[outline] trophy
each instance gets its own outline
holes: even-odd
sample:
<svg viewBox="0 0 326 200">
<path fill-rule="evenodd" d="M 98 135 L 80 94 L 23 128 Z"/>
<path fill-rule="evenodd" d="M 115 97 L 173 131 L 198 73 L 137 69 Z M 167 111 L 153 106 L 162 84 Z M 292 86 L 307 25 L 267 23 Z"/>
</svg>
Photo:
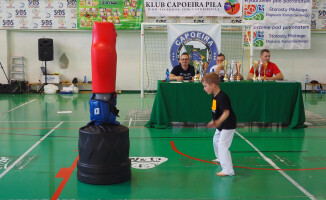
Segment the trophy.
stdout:
<svg viewBox="0 0 326 200">
<path fill-rule="evenodd" d="M 201 61 L 199 61 L 199 80 L 201 80 L 204 76 L 203 62 Z"/>
<path fill-rule="evenodd" d="M 240 81 L 240 71 L 241 63 L 239 60 L 237 63 L 236 61 L 236 66 L 237 74 L 236 81 Z"/>
<path fill-rule="evenodd" d="M 194 68 L 195 68 L 195 72 L 194 81 L 199 81 L 200 79 L 200 74 L 199 77 L 197 73 L 200 69 L 199 70 L 200 66 L 200 62 L 196 60 L 193 60 Z"/>
<path fill-rule="evenodd" d="M 257 80 L 260 81 L 262 81 L 261 75 L 262 63 L 260 60 L 258 63 L 258 76 Z"/>
<path fill-rule="evenodd" d="M 255 81 L 257 81 L 256 72 L 258 65 L 258 61 L 253 61 L 253 67 L 254 71 L 252 80 Z"/>
<path fill-rule="evenodd" d="M 223 77 L 224 82 L 228 82 L 229 80 L 227 76 L 228 63 L 227 60 L 225 60 L 223 61 L 224 75 L 224 79 Z"/>
<path fill-rule="evenodd" d="M 233 66 L 235 66 L 235 62 L 232 60 L 231 59 L 230 70 L 230 81 L 234 81 L 234 79 L 233 72 L 235 67 Z"/>
<path fill-rule="evenodd" d="M 263 80 L 266 81 L 267 81 L 266 76 L 266 72 L 268 63 L 264 63 L 263 66 L 264 75 Z"/>
<path fill-rule="evenodd" d="M 207 62 L 203 62 L 202 67 L 202 71 L 203 69 L 202 73 L 203 77 L 207 72 L 208 63 Z"/>
</svg>

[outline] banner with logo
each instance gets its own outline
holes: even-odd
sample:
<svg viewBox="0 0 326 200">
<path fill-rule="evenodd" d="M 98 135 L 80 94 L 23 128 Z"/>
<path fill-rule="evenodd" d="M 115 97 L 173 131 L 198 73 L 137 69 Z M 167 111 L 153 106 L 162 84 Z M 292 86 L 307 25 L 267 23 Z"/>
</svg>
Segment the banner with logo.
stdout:
<svg viewBox="0 0 326 200">
<path fill-rule="evenodd" d="M 242 23 L 242 17 L 213 17 L 209 16 L 203 17 L 203 16 L 183 17 L 167 17 L 163 16 L 157 17 L 148 17 L 147 18 L 146 13 L 144 13 L 143 20 L 144 22 L 153 23 Z"/>
<path fill-rule="evenodd" d="M 169 61 L 172 67 L 177 66 L 182 53 L 186 52 L 190 55 L 191 59 L 190 64 L 195 66 L 196 64 L 201 63 L 207 62 L 208 64 L 207 71 L 216 64 L 217 55 L 221 52 L 221 26 L 217 24 L 201 24 L 195 25 L 173 24 L 168 24 L 168 45 Z"/>
<path fill-rule="evenodd" d="M 76 0 L 7 0 L 5 1 L 0 1 L 0 21 L 1 19 L 0 28 L 3 29 L 77 29 L 77 7 Z"/>
<path fill-rule="evenodd" d="M 2 26 L 2 22 L 3 8 L 3 3 L 4 2 L 0 1 L 0 29 Z"/>
<path fill-rule="evenodd" d="M 267 24 L 256 24 L 254 27 L 255 32 L 254 33 L 254 40 L 253 44 L 256 49 L 261 49 L 265 48 L 270 49 L 310 49 L 311 34 L 310 33 L 310 24 L 301 24 L 297 23 L 295 24 L 273 24 L 275 25 Z"/>
<path fill-rule="evenodd" d="M 311 25 L 311 29 L 314 30 L 325 30 L 326 28 L 326 0 L 312 0 L 312 12 Z"/>
<path fill-rule="evenodd" d="M 242 0 L 159 0 L 161 1 L 153 0 L 144 0 L 144 7 L 147 17 L 162 16 L 224 16 L 228 17 L 233 16 L 242 16 Z"/>
<path fill-rule="evenodd" d="M 262 1 L 252 0 L 244 0 L 244 20 L 248 22 L 259 23 L 278 23 L 282 22 L 291 23 L 303 23 L 310 24 L 311 20 L 311 0 L 266 0 L 263 4 Z"/>
<path fill-rule="evenodd" d="M 244 0 L 244 22 L 250 23 L 254 23 L 254 48 L 283 49 L 310 49 L 310 28 L 312 12 L 311 0 L 268 0 L 264 1 L 252 0 Z"/>
<path fill-rule="evenodd" d="M 78 29 L 92 29 L 94 21 L 110 22 L 115 24 L 115 29 L 140 29 L 143 16 L 143 0 L 77 0 L 78 8 Z"/>
</svg>

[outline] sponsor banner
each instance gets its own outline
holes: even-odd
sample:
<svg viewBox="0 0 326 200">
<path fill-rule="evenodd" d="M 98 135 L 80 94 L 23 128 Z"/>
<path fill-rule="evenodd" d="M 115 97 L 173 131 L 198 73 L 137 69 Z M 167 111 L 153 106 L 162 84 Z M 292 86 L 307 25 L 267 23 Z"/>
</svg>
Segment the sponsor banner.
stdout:
<svg viewBox="0 0 326 200">
<path fill-rule="evenodd" d="M 147 17 L 145 14 L 144 16 L 144 22 L 153 23 L 242 23 L 242 17 L 223 17 L 205 16 L 207 17 L 202 16 L 184 17 Z"/>
<path fill-rule="evenodd" d="M 253 44 L 256 49 L 265 49 L 263 48 L 272 49 L 310 49 L 310 42 L 311 38 L 310 29 L 310 24 L 302 24 L 296 23 L 298 24 L 260 24 L 254 26 L 254 40 Z"/>
<path fill-rule="evenodd" d="M 2 17 L 4 9 L 3 8 L 3 3 L 4 2 L 0 1 L 0 22 L 2 22 Z M 2 26 L 2 23 L 0 23 L 0 30 Z"/>
<path fill-rule="evenodd" d="M 0 28 L 5 29 L 76 29 L 77 19 L 72 13 L 76 12 L 77 5 L 76 0 L 8 0 L 4 1 L 0 1 L 0 19 L 1 21 Z"/>
<path fill-rule="evenodd" d="M 312 11 L 311 28 L 313 30 L 322 30 L 326 29 L 326 0 L 313 0 L 312 3 Z"/>
<path fill-rule="evenodd" d="M 242 16 L 242 0 L 159 0 L 161 1 L 155 0 L 144 0 L 144 9 L 148 17 L 163 16 L 223 16 L 227 17 L 234 16 Z"/>
<path fill-rule="evenodd" d="M 303 23 L 310 24 L 312 11 L 312 6 L 311 0 L 244 0 L 244 21 L 248 22 L 259 23 L 277 23 L 281 22 L 294 23 Z"/>
<path fill-rule="evenodd" d="M 143 16 L 143 0 L 77 0 L 77 6 L 78 4 L 77 13 L 77 25 L 79 29 L 92 29 L 93 23 L 97 21 L 108 22 L 114 23 L 116 29 L 140 29 Z"/>
<path fill-rule="evenodd" d="M 169 62 L 171 65 L 173 67 L 179 64 L 179 60 L 182 53 L 187 52 L 190 56 L 191 60 L 190 64 L 196 66 L 201 63 L 207 62 L 208 64 L 207 71 L 216 64 L 216 59 L 221 50 L 221 26 L 217 24 L 202 24 L 198 25 L 172 24 L 168 24 L 168 44 Z"/>
</svg>

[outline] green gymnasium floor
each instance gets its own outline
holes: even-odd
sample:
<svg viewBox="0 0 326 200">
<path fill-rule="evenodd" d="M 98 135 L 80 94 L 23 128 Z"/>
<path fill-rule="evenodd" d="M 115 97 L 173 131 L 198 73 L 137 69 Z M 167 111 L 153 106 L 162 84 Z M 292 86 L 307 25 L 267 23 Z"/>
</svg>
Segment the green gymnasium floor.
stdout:
<svg viewBox="0 0 326 200">
<path fill-rule="evenodd" d="M 80 94 L 71 95 L 46 95 L 32 94 L 14 95 L 4 94 L 0 95 L 0 199 L 157 199 L 321 199 L 326 199 L 326 96 L 314 93 L 303 94 L 305 105 L 308 128 L 302 129 L 290 129 L 279 126 L 239 126 L 231 147 L 232 157 L 236 175 L 231 177 L 219 177 L 214 174 L 220 171 L 220 166 L 210 161 L 214 159 L 212 143 L 213 129 L 207 129 L 203 126 L 188 124 L 184 126 L 178 125 L 171 129 L 150 129 L 143 127 L 149 117 L 155 95 L 148 95 L 142 100 L 139 94 L 118 94 L 118 107 L 120 114 L 119 122 L 130 129 L 130 155 L 133 164 L 131 181 L 114 185 L 90 185 L 77 181 L 75 164 L 78 154 L 78 130 L 89 121 L 89 108 L 88 103 L 90 94 Z M 57 172 L 65 170 L 71 170 L 71 176 L 62 177 Z"/>
</svg>

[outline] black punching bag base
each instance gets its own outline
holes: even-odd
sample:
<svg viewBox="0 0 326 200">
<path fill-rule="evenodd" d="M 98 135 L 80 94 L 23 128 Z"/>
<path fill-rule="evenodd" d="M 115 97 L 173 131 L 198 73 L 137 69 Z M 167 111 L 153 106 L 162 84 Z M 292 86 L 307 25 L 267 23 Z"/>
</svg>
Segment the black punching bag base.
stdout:
<svg viewBox="0 0 326 200">
<path fill-rule="evenodd" d="M 131 162 L 129 158 L 129 150 L 130 146 L 129 139 L 129 130 L 127 127 L 120 125 L 105 124 L 99 125 L 90 124 L 79 129 L 79 159 L 77 163 L 77 177 L 79 181 L 90 184 L 103 185 L 116 184 L 130 180 L 131 176 Z"/>
</svg>

